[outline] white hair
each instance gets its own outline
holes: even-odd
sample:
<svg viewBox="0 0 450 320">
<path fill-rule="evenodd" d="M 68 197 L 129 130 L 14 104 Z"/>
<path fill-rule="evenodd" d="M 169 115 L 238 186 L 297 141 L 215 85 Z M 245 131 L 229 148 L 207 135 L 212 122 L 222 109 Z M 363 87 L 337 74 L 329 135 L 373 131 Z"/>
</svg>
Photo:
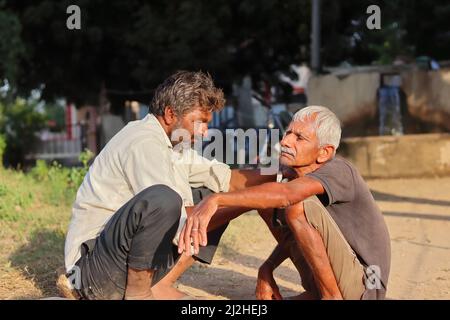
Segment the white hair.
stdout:
<svg viewBox="0 0 450 320">
<path fill-rule="evenodd" d="M 296 112 L 293 117 L 293 121 L 304 121 L 308 119 L 311 119 L 315 128 L 316 133 L 319 143 L 319 147 L 327 145 L 331 145 L 335 147 L 334 154 L 339 146 L 341 135 L 341 127 L 340 122 L 336 115 L 332 111 L 325 107 L 321 106 L 308 106 Z"/>
</svg>

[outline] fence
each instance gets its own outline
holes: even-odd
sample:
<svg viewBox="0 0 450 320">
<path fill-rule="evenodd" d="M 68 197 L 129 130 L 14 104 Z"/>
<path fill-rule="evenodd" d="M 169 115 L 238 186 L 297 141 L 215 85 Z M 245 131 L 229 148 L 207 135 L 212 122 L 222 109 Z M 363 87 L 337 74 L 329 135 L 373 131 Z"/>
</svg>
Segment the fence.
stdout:
<svg viewBox="0 0 450 320">
<path fill-rule="evenodd" d="M 39 134 L 37 143 L 32 153 L 28 154 L 26 159 L 38 159 L 51 160 L 55 159 L 59 160 L 64 159 L 77 159 L 80 154 L 86 146 L 86 141 L 85 126 L 77 124 L 73 126 L 70 135 L 66 132 L 56 132 L 44 131 Z"/>
</svg>

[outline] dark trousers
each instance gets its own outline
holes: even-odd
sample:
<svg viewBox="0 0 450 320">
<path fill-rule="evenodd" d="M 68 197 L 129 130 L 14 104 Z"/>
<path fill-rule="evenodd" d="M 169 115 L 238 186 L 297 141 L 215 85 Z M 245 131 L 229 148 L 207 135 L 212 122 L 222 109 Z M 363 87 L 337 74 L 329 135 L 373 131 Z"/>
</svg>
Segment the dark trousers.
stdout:
<svg viewBox="0 0 450 320">
<path fill-rule="evenodd" d="M 81 269 L 81 288 L 77 291 L 85 299 L 103 299 L 114 300 L 123 299 L 125 292 L 128 267 L 139 270 L 150 269 L 155 270 L 152 282 L 153 286 L 166 275 L 180 257 L 172 242 L 177 230 L 181 213 L 182 199 L 177 193 L 167 186 L 163 185 L 155 185 L 144 190 L 131 199 L 114 214 L 98 237 L 83 243 L 81 250 L 82 256 L 76 264 Z M 208 245 L 200 248 L 199 254 L 193 257 L 204 263 L 211 263 L 221 237 L 227 226 L 225 225 L 208 233 Z M 195 204 L 212 191 L 205 188 L 192 189 Z"/>
</svg>

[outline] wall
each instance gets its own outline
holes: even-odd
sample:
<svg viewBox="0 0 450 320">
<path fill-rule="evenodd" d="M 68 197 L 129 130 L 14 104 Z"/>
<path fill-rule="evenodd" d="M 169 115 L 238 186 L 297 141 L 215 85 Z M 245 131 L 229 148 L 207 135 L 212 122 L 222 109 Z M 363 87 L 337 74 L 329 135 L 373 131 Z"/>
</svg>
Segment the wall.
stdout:
<svg viewBox="0 0 450 320">
<path fill-rule="evenodd" d="M 450 134 L 423 134 L 419 135 L 390 136 L 370 137 L 363 137 L 343 139 L 337 153 L 346 158 L 355 164 L 361 174 L 366 178 L 393 178 L 450 176 Z"/>
<path fill-rule="evenodd" d="M 349 71 L 341 72 L 341 75 L 334 74 L 315 76 L 311 78 L 308 87 L 308 105 L 324 105 L 333 110 L 341 120 L 344 126 L 351 124 L 364 118 L 372 118 L 376 122 L 377 102 L 376 94 L 380 83 L 380 74 L 385 73 L 397 73 L 401 75 L 401 86 L 406 96 L 408 112 L 410 116 L 445 130 L 450 130 L 450 69 L 443 69 L 436 71 L 427 71 L 405 67 L 389 67 L 369 68 L 359 68 L 368 71 Z M 426 129 L 432 131 L 432 127 Z"/>
</svg>

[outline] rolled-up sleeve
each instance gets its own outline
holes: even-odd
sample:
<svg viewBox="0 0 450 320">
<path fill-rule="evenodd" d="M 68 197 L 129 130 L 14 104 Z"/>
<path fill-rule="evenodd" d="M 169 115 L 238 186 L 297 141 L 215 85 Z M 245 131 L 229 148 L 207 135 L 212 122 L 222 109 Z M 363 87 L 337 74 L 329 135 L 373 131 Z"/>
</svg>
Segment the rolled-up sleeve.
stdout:
<svg viewBox="0 0 450 320">
<path fill-rule="evenodd" d="M 227 192 L 230 186 L 231 170 L 227 164 L 219 162 L 215 159 L 209 160 L 199 155 L 196 151 L 192 150 L 192 155 L 193 162 L 189 166 L 189 182 L 192 188 L 202 187 L 206 187 L 215 192 Z"/>
</svg>

